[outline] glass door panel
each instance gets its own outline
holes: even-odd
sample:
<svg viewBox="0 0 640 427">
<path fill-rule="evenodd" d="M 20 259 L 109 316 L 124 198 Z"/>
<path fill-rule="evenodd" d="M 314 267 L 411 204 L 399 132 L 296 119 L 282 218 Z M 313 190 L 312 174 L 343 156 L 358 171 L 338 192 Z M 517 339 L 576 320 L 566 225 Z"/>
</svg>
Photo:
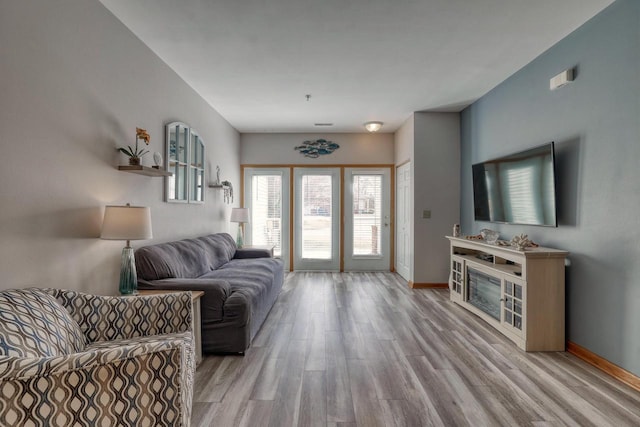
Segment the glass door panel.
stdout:
<svg viewBox="0 0 640 427">
<path fill-rule="evenodd" d="M 331 231 L 333 223 L 331 204 L 332 180 L 331 176 L 323 175 L 304 175 L 301 179 L 301 187 L 302 205 L 301 214 L 302 226 L 300 230 L 301 234 L 301 250 L 302 258 L 311 259 L 327 260 L 332 258 L 332 235 Z"/>
<path fill-rule="evenodd" d="M 295 219 L 294 270 L 339 270 L 339 169 L 335 168 L 322 169 L 318 168 L 296 168 L 294 173 L 295 177 Z"/>
<path fill-rule="evenodd" d="M 274 257 L 282 258 L 285 263 L 285 269 L 289 270 L 289 208 L 290 204 L 289 197 L 289 168 L 264 169 L 260 168 L 246 168 L 244 174 L 245 189 L 244 206 L 249 208 L 250 222 L 245 225 L 246 242 L 251 245 L 268 246 L 274 248 Z"/>
<path fill-rule="evenodd" d="M 345 270 L 351 271 L 390 270 L 389 246 L 390 231 L 389 170 L 383 169 L 357 168 L 359 169 L 346 168 L 345 176 Z"/>
<path fill-rule="evenodd" d="M 380 256 L 381 252 L 381 230 L 383 225 L 382 200 L 382 175 L 353 175 L 352 180 L 353 201 L 351 213 L 353 222 L 352 244 L 353 248 L 353 255 L 358 256 Z"/>
<path fill-rule="evenodd" d="M 252 181 L 251 185 L 253 190 L 252 195 L 251 204 L 253 208 L 250 212 L 251 218 L 252 238 L 251 243 L 254 245 L 264 245 L 273 246 L 275 256 L 280 257 L 282 252 L 282 177 L 278 175 L 258 175 L 252 177 Z"/>
<path fill-rule="evenodd" d="M 501 294 L 501 282 L 500 278 L 495 277 L 480 271 L 473 268 L 467 267 L 466 277 L 467 281 L 468 302 L 497 320 L 500 320 Z"/>
</svg>

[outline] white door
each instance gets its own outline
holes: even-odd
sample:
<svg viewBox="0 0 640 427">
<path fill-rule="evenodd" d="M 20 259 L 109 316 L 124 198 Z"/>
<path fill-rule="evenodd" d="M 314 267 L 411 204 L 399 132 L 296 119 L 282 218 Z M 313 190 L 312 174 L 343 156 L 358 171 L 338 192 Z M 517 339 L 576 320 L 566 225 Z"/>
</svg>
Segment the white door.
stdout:
<svg viewBox="0 0 640 427">
<path fill-rule="evenodd" d="M 321 270 L 339 271 L 340 267 L 339 239 L 340 179 L 340 168 L 294 168 L 294 270 L 323 271 Z"/>
<path fill-rule="evenodd" d="M 390 264 L 390 231 L 391 227 L 389 169 L 357 168 L 345 168 L 344 185 L 345 196 L 344 225 L 344 265 L 345 271 L 388 271 Z"/>
<path fill-rule="evenodd" d="M 396 169 L 396 249 L 396 255 L 395 266 L 397 273 L 401 275 L 407 281 L 412 280 L 411 275 L 412 241 L 411 243 L 411 206 L 412 202 L 410 189 L 411 183 L 411 167 L 409 162 Z"/>
<path fill-rule="evenodd" d="M 244 206 L 249 208 L 250 222 L 245 225 L 245 238 L 248 245 L 274 246 L 274 256 L 283 259 L 285 266 L 285 270 L 289 271 L 289 214 L 290 198 L 289 193 L 290 172 L 289 168 L 245 168 L 244 175 Z"/>
</svg>

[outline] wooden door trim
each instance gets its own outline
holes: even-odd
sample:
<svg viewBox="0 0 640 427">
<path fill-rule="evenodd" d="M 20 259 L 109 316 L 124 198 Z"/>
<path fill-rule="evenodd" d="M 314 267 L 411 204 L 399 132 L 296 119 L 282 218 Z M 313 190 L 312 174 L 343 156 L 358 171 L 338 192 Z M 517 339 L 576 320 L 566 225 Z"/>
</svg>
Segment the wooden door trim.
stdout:
<svg viewBox="0 0 640 427">
<path fill-rule="evenodd" d="M 340 266 L 339 271 L 344 273 L 344 227 L 345 205 L 345 169 L 350 168 L 389 169 L 390 212 L 389 225 L 390 229 L 389 244 L 389 257 L 390 255 L 389 267 L 391 272 L 395 272 L 395 194 L 396 190 L 395 185 L 395 175 L 398 165 L 392 164 L 241 164 L 241 207 L 244 207 L 244 172 L 246 168 L 262 169 L 279 168 L 288 168 L 290 176 L 289 189 L 290 194 L 289 213 L 289 261 L 290 271 L 294 271 L 294 252 L 295 248 L 294 237 L 294 181 L 293 176 L 295 168 L 332 168 L 339 169 L 340 179 L 340 224 L 339 236 Z"/>
</svg>

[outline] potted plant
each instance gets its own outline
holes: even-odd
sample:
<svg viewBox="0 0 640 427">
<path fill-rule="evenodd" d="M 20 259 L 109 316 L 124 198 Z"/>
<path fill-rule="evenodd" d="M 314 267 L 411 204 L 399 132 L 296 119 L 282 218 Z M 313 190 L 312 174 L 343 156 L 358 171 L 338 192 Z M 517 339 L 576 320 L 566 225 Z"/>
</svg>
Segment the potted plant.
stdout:
<svg viewBox="0 0 640 427">
<path fill-rule="evenodd" d="M 149 152 L 143 148 L 138 149 L 138 141 L 143 140 L 147 146 L 150 141 L 150 136 L 146 130 L 141 128 L 136 128 L 136 136 L 135 149 L 130 146 L 117 148 L 117 150 L 123 153 L 129 157 L 129 165 L 141 165 L 141 157 L 145 154 Z"/>
</svg>

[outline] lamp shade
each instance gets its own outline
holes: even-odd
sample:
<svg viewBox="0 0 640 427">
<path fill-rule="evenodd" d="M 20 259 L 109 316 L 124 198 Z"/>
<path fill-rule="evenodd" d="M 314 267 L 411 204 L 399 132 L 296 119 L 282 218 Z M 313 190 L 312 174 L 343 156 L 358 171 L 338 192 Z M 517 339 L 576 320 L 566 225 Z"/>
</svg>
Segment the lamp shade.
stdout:
<svg viewBox="0 0 640 427">
<path fill-rule="evenodd" d="M 244 223 L 248 223 L 249 221 L 249 209 L 247 208 L 232 208 L 231 216 L 230 220 L 231 222 Z"/>
<path fill-rule="evenodd" d="M 150 208 L 146 207 L 127 206 L 106 206 L 105 211 L 101 235 L 101 239 L 114 240 L 141 240 L 153 238 L 150 212 Z"/>
</svg>

